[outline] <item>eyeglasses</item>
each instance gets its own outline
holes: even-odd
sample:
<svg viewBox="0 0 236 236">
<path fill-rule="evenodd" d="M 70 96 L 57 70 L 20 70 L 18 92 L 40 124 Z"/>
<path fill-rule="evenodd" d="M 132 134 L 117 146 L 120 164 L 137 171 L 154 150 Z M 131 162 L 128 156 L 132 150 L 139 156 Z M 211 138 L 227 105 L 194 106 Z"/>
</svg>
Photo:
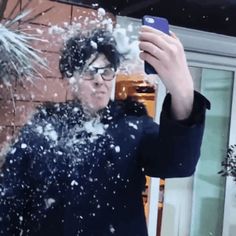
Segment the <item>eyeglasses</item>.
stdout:
<svg viewBox="0 0 236 236">
<path fill-rule="evenodd" d="M 99 73 L 104 81 L 109 81 L 113 80 L 115 76 L 115 72 L 114 68 L 111 67 L 111 65 L 107 65 L 109 66 L 101 67 L 96 67 L 90 66 L 86 68 L 86 69 L 82 71 L 82 78 L 85 80 L 93 80 L 95 75 Z"/>
</svg>

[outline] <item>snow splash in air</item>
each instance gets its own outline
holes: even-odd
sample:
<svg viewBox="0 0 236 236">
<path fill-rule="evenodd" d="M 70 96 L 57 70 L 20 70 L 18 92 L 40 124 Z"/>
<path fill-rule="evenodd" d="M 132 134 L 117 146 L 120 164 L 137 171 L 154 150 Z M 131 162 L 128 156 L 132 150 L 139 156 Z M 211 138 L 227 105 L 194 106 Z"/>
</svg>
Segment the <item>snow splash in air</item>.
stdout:
<svg viewBox="0 0 236 236">
<path fill-rule="evenodd" d="M 78 33 L 82 31 L 85 33 L 97 28 L 104 28 L 112 33 L 116 40 L 117 44 L 117 48 L 119 52 L 124 56 L 124 60 L 122 64 L 120 73 L 124 73 L 128 74 L 133 72 L 137 73 L 137 67 L 142 69 L 138 69 L 138 73 L 143 73 L 143 62 L 140 60 L 139 55 L 140 51 L 138 46 L 139 42 L 138 41 L 136 32 L 137 30 L 137 26 L 133 27 L 133 23 L 129 23 L 127 27 L 127 25 L 114 24 L 113 20 L 111 19 L 103 8 L 99 8 L 96 13 L 92 11 L 91 16 L 92 20 L 87 17 L 82 17 L 74 18 L 72 24 L 68 24 L 67 22 L 64 22 L 64 26 L 53 25 L 48 29 L 48 33 L 54 36 L 55 42 L 63 40 L 64 42 Z M 95 49 L 96 46 L 92 41 L 91 44 Z"/>
</svg>

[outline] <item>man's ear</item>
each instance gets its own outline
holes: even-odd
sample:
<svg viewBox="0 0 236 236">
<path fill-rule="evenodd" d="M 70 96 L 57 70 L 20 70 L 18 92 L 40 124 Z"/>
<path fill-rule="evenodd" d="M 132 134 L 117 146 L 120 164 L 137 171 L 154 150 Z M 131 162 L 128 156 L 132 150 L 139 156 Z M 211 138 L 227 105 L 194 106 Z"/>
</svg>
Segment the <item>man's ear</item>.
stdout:
<svg viewBox="0 0 236 236">
<path fill-rule="evenodd" d="M 70 78 L 65 78 L 64 83 L 65 83 L 66 95 L 66 99 L 67 101 L 71 100 L 75 100 L 73 99 L 77 98 L 78 92 L 78 82 L 75 76 L 74 76 Z"/>
</svg>

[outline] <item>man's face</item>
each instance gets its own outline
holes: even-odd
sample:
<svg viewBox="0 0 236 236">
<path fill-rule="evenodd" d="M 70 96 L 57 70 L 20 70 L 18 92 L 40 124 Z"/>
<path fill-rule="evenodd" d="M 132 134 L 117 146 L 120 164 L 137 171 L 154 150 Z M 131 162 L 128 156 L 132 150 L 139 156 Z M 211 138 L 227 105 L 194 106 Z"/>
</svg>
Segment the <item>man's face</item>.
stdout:
<svg viewBox="0 0 236 236">
<path fill-rule="evenodd" d="M 75 95 L 79 100 L 84 108 L 90 113 L 94 113 L 106 107 L 109 101 L 111 94 L 112 89 L 113 81 L 115 74 L 113 70 L 110 65 L 110 63 L 107 59 L 104 54 L 100 54 L 94 61 L 94 57 L 91 57 L 86 64 L 84 70 L 81 74 L 75 73 L 76 85 Z"/>
</svg>

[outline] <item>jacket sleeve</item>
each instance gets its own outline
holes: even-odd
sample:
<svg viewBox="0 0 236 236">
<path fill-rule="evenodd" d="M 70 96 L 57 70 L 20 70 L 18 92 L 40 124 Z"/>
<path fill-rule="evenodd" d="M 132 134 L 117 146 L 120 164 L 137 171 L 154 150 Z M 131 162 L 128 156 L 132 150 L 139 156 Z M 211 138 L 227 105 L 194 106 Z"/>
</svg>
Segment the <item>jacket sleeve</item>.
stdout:
<svg viewBox="0 0 236 236">
<path fill-rule="evenodd" d="M 0 235 L 8 236 L 9 235 L 21 235 L 21 226 L 24 222 L 23 215 L 24 207 L 26 206 L 27 202 L 26 202 L 28 191 L 30 187 L 28 175 L 29 157 L 30 153 L 29 144 L 26 138 L 28 134 L 25 130 L 6 155 L 5 162 L 1 170 L 0 175 Z"/>
<path fill-rule="evenodd" d="M 32 167 L 33 161 L 36 155 L 35 154 L 39 155 L 42 151 L 40 148 L 41 143 L 40 133 L 37 129 L 42 123 L 40 117 L 42 113 L 36 113 L 28 123 L 21 129 L 20 133 L 10 148 L 6 155 L 4 164 L 0 171 L 0 235 L 8 236 L 17 235 L 24 235 L 25 233 L 22 229 L 26 223 L 25 216 L 26 216 L 30 219 L 34 216 L 28 216 L 29 212 L 27 212 L 27 205 L 36 193 L 38 192 L 32 191 Z"/>
<path fill-rule="evenodd" d="M 184 177 L 191 176 L 194 172 L 200 155 L 200 151 L 204 129 L 206 109 L 210 109 L 210 103 L 206 98 L 197 92 L 194 92 L 194 102 L 192 112 L 188 119 L 179 121 L 173 119 L 170 114 L 171 100 L 170 94 L 167 95 L 164 101 L 160 121 L 160 126 L 153 122 L 151 118 L 147 118 L 144 122 L 142 142 L 140 144 L 140 156 L 141 164 L 144 169 L 146 175 L 154 177 L 166 178 L 177 177 Z"/>
</svg>

